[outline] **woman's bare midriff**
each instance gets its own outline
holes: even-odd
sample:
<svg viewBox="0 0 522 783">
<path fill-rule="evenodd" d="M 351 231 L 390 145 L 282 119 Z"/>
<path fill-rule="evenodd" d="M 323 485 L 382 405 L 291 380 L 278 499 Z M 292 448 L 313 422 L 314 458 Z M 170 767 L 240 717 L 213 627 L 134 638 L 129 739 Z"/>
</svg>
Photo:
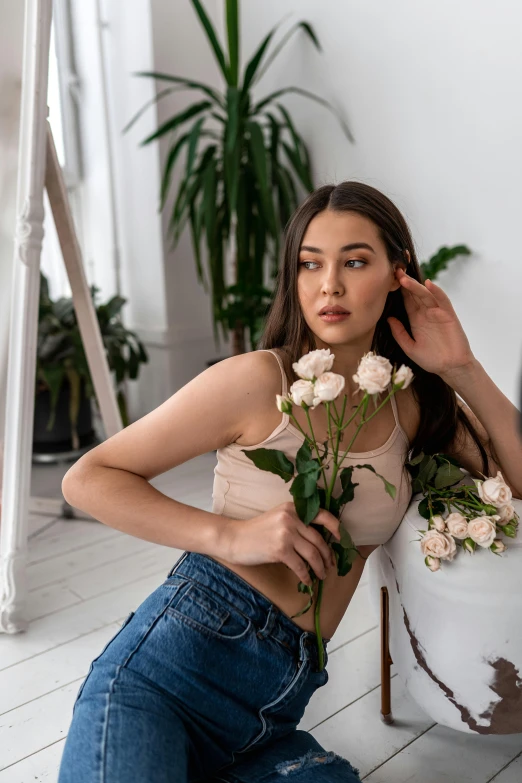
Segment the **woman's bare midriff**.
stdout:
<svg viewBox="0 0 522 783">
<path fill-rule="evenodd" d="M 269 563 L 253 566 L 233 564 L 213 555 L 213 558 L 233 571 L 264 595 L 285 614 L 291 617 L 303 609 L 309 600 L 306 594 L 298 592 L 299 577 L 283 563 Z M 342 577 L 338 576 L 335 568 L 330 568 L 324 581 L 320 615 L 322 638 L 330 639 L 337 628 L 350 602 L 362 574 L 367 556 L 376 549 L 376 545 L 357 545 L 361 556 L 357 558 L 348 574 Z M 264 441 L 281 421 L 281 415 L 274 403 L 276 393 L 281 393 L 281 376 L 274 359 L 264 365 L 267 377 L 259 379 L 267 386 L 267 410 L 258 411 L 245 422 L 240 435 L 234 442 L 246 446 L 256 445 Z M 376 449 L 388 440 L 395 426 L 395 420 L 391 404 L 387 403 L 368 424 L 362 427 L 352 450 L 364 452 Z M 399 419 L 411 442 L 418 426 L 418 417 L 411 390 L 407 389 L 396 395 Z M 323 444 L 327 437 L 327 417 L 323 405 L 309 412 L 316 441 Z M 314 618 L 315 600 L 309 611 L 292 621 L 302 629 L 315 632 Z M 293 414 L 303 430 L 310 432 L 304 409 L 294 407 Z M 356 425 L 353 421 L 345 430 L 341 445 L 346 449 L 356 431 Z M 359 405 L 361 397 L 352 399 L 352 405 Z M 370 406 L 367 416 L 372 412 Z"/>
<path fill-rule="evenodd" d="M 255 566 L 245 566 L 229 563 L 213 554 L 213 558 L 233 571 L 264 595 L 285 614 L 291 617 L 303 609 L 309 599 L 305 594 L 299 593 L 297 587 L 299 579 L 287 566 L 281 563 L 264 564 Z M 347 576 L 339 577 L 333 567 L 324 581 L 323 595 L 321 603 L 320 618 L 321 633 L 323 638 L 331 639 L 347 608 L 358 584 L 366 561 L 359 556 Z M 315 632 L 314 617 L 315 602 L 308 612 L 292 620 L 303 630 Z M 375 546 L 360 546 L 359 550 L 365 559 L 375 548 Z"/>
</svg>

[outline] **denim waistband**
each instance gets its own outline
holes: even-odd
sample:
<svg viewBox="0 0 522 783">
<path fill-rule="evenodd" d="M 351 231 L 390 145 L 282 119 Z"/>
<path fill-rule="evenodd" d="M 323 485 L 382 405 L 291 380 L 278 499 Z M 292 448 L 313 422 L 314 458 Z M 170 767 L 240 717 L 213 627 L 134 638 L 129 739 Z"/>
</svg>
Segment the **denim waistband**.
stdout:
<svg viewBox="0 0 522 783">
<path fill-rule="evenodd" d="M 317 640 L 315 632 L 303 630 L 287 615 L 283 612 L 265 596 L 232 570 L 207 555 L 191 552 L 185 552 L 173 567 L 168 576 L 181 575 L 193 580 L 207 587 L 231 603 L 250 618 L 255 627 L 259 638 L 271 637 L 293 652 L 300 660 L 309 659 L 316 665 L 318 659 Z M 325 649 L 330 640 L 322 637 Z M 303 593 L 303 601 L 307 600 L 307 595 Z"/>
</svg>

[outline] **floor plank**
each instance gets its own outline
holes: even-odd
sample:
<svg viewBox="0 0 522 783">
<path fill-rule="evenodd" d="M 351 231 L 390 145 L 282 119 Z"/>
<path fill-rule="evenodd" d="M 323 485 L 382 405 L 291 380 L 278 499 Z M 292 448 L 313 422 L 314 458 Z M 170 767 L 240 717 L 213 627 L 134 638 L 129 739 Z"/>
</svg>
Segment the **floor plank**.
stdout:
<svg viewBox="0 0 522 783">
<path fill-rule="evenodd" d="M 81 612 L 76 605 L 59 611 L 33 622 L 27 632 L 13 635 L 0 634 L 0 671 L 8 667 L 70 641 L 111 623 L 121 620 L 137 607 L 165 578 L 167 573 L 163 567 L 158 573 L 142 580 L 135 581 L 81 603 Z"/>
<path fill-rule="evenodd" d="M 45 747 L 66 737 L 72 714 L 73 705 L 81 682 L 83 678 L 79 678 L 76 682 L 72 683 L 0 716 L 0 745 L 1 751 L 0 770 L 31 754 L 41 750 Z"/>
<path fill-rule="evenodd" d="M 522 755 L 517 755 L 519 756 L 506 767 L 491 779 L 489 783 L 520 783 L 522 780 Z"/>
<path fill-rule="evenodd" d="M 19 761 L 0 771 L 0 783 L 37 783 L 41 782 L 50 783 L 54 783 L 57 779 L 60 762 L 64 747 L 65 739 L 63 739 Z"/>
<path fill-rule="evenodd" d="M 392 757 L 365 779 L 366 783 L 489 783 L 492 777 L 522 750 L 522 735 L 496 736 L 484 736 L 456 731 L 437 724 L 397 755 Z"/>
<path fill-rule="evenodd" d="M 0 714 L 4 714 L 48 693 L 86 676 L 90 663 L 117 632 L 121 626 L 117 623 L 112 623 L 101 628 L 6 669 L 0 672 Z"/>
<path fill-rule="evenodd" d="M 329 751 L 333 751 L 350 761 L 360 772 L 361 777 L 365 776 L 434 725 L 432 720 L 422 711 L 410 696 L 397 676 L 391 679 L 391 693 L 394 721 L 392 725 L 384 724 L 380 718 L 381 694 L 380 686 L 371 691 L 312 730 L 312 735 Z"/>
</svg>

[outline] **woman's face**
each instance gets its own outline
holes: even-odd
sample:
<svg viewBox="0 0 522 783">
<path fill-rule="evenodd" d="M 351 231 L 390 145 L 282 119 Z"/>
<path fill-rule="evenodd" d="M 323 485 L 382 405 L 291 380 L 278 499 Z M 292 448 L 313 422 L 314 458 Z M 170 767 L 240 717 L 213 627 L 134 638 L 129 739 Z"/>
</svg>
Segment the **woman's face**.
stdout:
<svg viewBox="0 0 522 783">
<path fill-rule="evenodd" d="M 301 245 L 297 278 L 298 298 L 306 322 L 318 340 L 318 345 L 348 345 L 371 341 L 377 321 L 382 314 L 388 293 L 400 287 L 394 268 L 389 262 L 384 245 L 373 222 L 355 212 L 337 212 L 325 210 L 314 217 L 309 223 Z M 351 314 L 339 322 L 327 322 L 320 317 L 319 310 L 328 305 L 341 305 Z"/>
</svg>

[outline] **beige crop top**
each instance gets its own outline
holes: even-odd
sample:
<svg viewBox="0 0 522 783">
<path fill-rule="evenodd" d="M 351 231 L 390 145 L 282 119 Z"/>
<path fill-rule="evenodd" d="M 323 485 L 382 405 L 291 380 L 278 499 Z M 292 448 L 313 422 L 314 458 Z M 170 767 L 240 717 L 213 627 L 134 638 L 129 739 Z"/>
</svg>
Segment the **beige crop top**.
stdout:
<svg viewBox="0 0 522 783">
<path fill-rule="evenodd" d="M 387 442 L 375 450 L 359 453 L 349 452 L 341 466 L 345 466 L 367 462 L 396 487 L 396 496 L 394 500 L 385 492 L 384 483 L 368 469 L 355 469 L 351 478 L 360 485 L 356 487 L 353 500 L 345 504 L 341 516 L 341 523 L 350 533 L 356 545 L 377 545 L 386 542 L 392 535 L 404 516 L 411 499 L 411 476 L 404 463 L 410 448 L 408 437 L 399 423 L 395 395 L 390 398 L 396 425 Z M 295 465 L 295 457 L 304 440 L 302 433 L 291 423 L 289 414 L 282 414 L 282 421 L 265 440 L 258 444 L 248 446 L 232 443 L 217 450 L 217 463 L 214 470 L 213 499 L 212 512 L 232 518 L 249 519 L 293 498 L 289 490 L 291 482 L 286 483 L 277 475 L 260 469 L 242 452 L 261 447 L 281 450 Z M 287 380 L 282 361 L 277 353 L 269 349 L 261 349 L 273 353 L 279 364 L 282 376 L 282 395 L 287 395 Z M 339 473 L 336 478 L 333 495 L 338 497 L 342 491 Z M 334 455 L 330 455 L 324 464 L 329 465 Z M 325 486 L 322 475 L 318 486 Z"/>
</svg>

